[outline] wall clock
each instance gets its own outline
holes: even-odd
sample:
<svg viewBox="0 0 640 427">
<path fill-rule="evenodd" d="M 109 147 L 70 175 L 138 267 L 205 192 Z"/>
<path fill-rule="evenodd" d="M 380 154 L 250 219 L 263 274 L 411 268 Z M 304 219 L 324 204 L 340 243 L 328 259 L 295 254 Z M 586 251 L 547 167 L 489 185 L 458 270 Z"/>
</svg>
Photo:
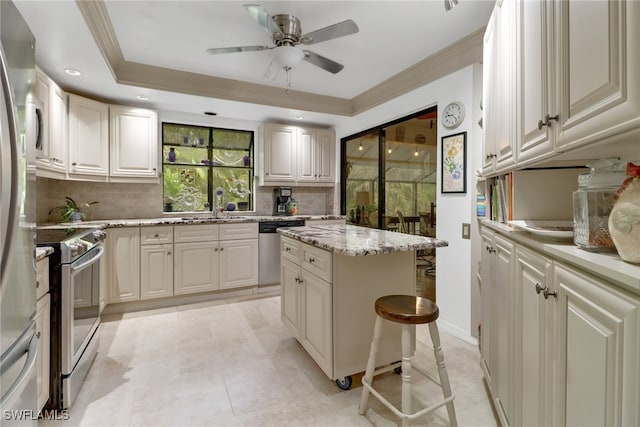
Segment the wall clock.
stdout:
<svg viewBox="0 0 640 427">
<path fill-rule="evenodd" d="M 454 101 L 456 102 L 452 102 L 445 107 L 442 112 L 442 122 L 443 126 L 450 129 L 454 129 L 460 125 L 464 119 L 465 113 L 464 105 L 460 102 Z"/>
</svg>

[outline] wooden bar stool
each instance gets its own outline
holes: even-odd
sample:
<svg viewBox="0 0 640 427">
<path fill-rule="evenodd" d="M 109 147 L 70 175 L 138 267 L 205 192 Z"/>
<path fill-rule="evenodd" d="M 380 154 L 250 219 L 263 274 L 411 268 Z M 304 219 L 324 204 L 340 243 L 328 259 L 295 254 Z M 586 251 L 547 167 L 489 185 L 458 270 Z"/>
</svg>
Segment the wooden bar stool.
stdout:
<svg viewBox="0 0 640 427">
<path fill-rule="evenodd" d="M 439 315 L 439 310 L 436 304 L 425 298 L 406 295 L 389 295 L 377 299 L 375 303 L 376 319 L 370 353 L 365 374 L 362 380 L 363 390 L 359 407 L 359 414 L 364 415 L 367 409 L 369 393 L 373 394 L 378 399 L 401 419 L 403 427 L 410 425 L 410 421 L 433 411 L 441 406 L 446 405 L 451 426 L 458 426 L 453 402 L 454 398 L 446 369 L 437 326 L 435 322 Z M 414 325 L 428 323 L 438 370 L 440 382 L 416 367 L 414 369 L 441 387 L 445 399 L 412 414 L 411 403 L 411 374 L 412 340 L 411 327 Z M 402 348 L 402 361 L 376 370 L 375 366 L 383 319 L 402 324 L 401 342 Z M 378 392 L 372 386 L 374 376 L 398 367 L 402 368 L 402 411 L 400 411 Z"/>
</svg>

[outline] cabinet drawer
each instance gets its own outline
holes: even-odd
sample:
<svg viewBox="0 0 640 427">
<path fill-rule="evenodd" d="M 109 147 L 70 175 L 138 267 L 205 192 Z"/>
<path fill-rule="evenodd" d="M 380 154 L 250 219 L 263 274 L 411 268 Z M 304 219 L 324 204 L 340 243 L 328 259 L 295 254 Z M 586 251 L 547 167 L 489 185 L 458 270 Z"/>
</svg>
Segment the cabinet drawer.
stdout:
<svg viewBox="0 0 640 427">
<path fill-rule="evenodd" d="M 254 223 L 239 223 L 221 224 L 219 232 L 219 240 L 230 240 L 253 239 L 258 238 L 258 222 Z"/>
<path fill-rule="evenodd" d="M 38 299 L 44 295 L 49 291 L 49 258 L 45 258 L 37 262 L 36 285 L 36 299 Z"/>
<path fill-rule="evenodd" d="M 301 264 L 299 259 L 301 242 L 290 238 L 282 237 L 281 240 L 281 258 L 289 260 L 297 265 Z"/>
<path fill-rule="evenodd" d="M 141 245 L 162 244 L 173 243 L 173 226 L 154 226 L 152 227 L 141 227 Z"/>
<path fill-rule="evenodd" d="M 331 252 L 326 251 L 303 243 L 300 248 L 300 263 L 301 267 L 328 282 L 332 284 L 332 261 Z"/>
<path fill-rule="evenodd" d="M 215 224 L 207 224 L 203 225 L 182 225 L 174 227 L 174 243 L 190 242 L 213 241 L 218 240 L 219 232 L 219 226 Z"/>
</svg>

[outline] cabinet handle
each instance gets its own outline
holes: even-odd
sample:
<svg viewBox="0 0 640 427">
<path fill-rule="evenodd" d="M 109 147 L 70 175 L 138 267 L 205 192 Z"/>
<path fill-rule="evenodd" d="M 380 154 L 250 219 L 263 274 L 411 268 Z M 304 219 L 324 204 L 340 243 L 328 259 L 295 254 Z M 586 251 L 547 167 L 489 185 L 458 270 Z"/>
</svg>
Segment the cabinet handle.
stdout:
<svg viewBox="0 0 640 427">
<path fill-rule="evenodd" d="M 489 253 L 492 254 L 490 253 L 495 253 L 496 251 L 493 247 L 487 246 L 487 248 L 486 248 Z"/>
<path fill-rule="evenodd" d="M 547 299 L 548 299 L 549 296 L 554 296 L 552 297 L 557 298 L 557 293 L 554 291 L 550 291 L 548 287 L 546 287 L 543 291 L 544 298 Z"/>
<path fill-rule="evenodd" d="M 173 253 L 169 251 L 168 253 L 167 251 L 167 255 L 171 255 Z"/>
<path fill-rule="evenodd" d="M 291 248 L 290 247 L 286 247 L 285 250 L 286 252 L 290 252 Z"/>
<path fill-rule="evenodd" d="M 215 247 L 214 251 L 218 251 L 220 249 L 216 248 Z"/>
<path fill-rule="evenodd" d="M 297 277 L 295 277 L 295 279 L 296 283 L 300 283 L 300 279 Z"/>
<path fill-rule="evenodd" d="M 486 161 L 487 160 L 489 160 L 493 158 L 497 157 L 497 155 L 492 153 L 490 153 L 485 156 Z"/>
<path fill-rule="evenodd" d="M 77 164 L 76 162 L 73 162 L 72 165 L 73 166 L 75 167 Z"/>
<path fill-rule="evenodd" d="M 537 294 L 539 295 L 545 288 L 540 285 L 541 284 L 536 283 L 535 289 Z"/>
<path fill-rule="evenodd" d="M 315 261 L 316 260 L 312 257 L 309 258 L 309 263 L 314 263 Z"/>
<path fill-rule="evenodd" d="M 550 121 L 554 120 L 557 121 L 559 120 L 559 115 L 551 116 L 548 114 L 546 114 L 544 120 L 539 120 L 538 125 L 538 129 L 540 130 L 545 126 L 549 126 L 550 128 L 551 124 Z"/>
<path fill-rule="evenodd" d="M 39 330 L 36 334 L 36 336 L 39 340 L 41 336 L 41 332 Z"/>
<path fill-rule="evenodd" d="M 301 284 L 305 282 L 301 279 L 299 279 L 299 283 Z"/>
<path fill-rule="evenodd" d="M 220 251 L 224 251 L 224 248 L 220 248 Z"/>
<path fill-rule="evenodd" d="M 40 282 L 38 281 L 36 281 L 36 288 L 39 288 L 40 284 Z"/>
</svg>

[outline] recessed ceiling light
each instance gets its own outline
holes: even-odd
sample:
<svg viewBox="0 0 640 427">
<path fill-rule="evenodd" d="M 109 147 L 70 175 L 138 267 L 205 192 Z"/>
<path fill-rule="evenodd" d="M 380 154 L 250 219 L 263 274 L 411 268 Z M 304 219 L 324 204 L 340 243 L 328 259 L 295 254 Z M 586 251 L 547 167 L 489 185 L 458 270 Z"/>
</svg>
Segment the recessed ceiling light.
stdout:
<svg viewBox="0 0 640 427">
<path fill-rule="evenodd" d="M 294 118 L 297 120 L 302 120 L 303 118 L 303 116 L 301 115 L 299 115 Z"/>
<path fill-rule="evenodd" d="M 73 76 L 80 76 L 81 74 L 81 72 L 75 69 L 69 68 L 65 68 L 65 72 L 70 75 Z"/>
<path fill-rule="evenodd" d="M 212 116 L 216 116 L 217 114 L 217 113 L 209 111 L 205 111 L 204 114 L 207 115 Z"/>
<path fill-rule="evenodd" d="M 147 95 L 146 95 L 137 95 L 137 99 L 145 101 L 150 99 L 149 98 Z"/>
</svg>

